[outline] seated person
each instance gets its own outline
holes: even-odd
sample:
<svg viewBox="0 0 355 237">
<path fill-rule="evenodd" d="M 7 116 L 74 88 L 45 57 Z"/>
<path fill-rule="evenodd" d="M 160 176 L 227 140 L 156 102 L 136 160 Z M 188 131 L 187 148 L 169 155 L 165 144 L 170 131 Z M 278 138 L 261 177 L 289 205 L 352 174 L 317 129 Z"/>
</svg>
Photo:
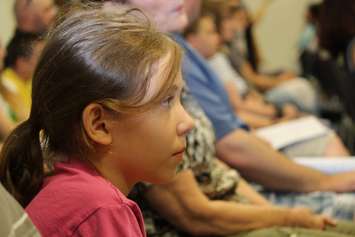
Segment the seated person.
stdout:
<svg viewBox="0 0 355 237">
<path fill-rule="evenodd" d="M 340 98 L 347 112 L 351 117 L 354 122 L 355 120 L 354 92 L 355 84 L 355 29 L 354 25 L 355 15 L 355 2 L 350 0 L 344 0 L 340 7 L 330 1 L 324 1 L 320 11 L 319 22 L 319 41 L 321 49 L 322 49 L 320 53 L 322 57 L 323 70 L 319 79 L 328 83 Z"/>
<path fill-rule="evenodd" d="M 45 44 L 44 40 L 39 37 L 41 35 L 29 33 L 21 33 L 17 32 L 10 41 L 7 47 L 7 55 L 5 58 L 5 67 L 0 84 L 0 90 L 6 100 L 15 113 L 16 121 L 23 121 L 28 118 L 31 102 L 31 91 L 32 79 L 35 68 L 41 52 Z"/>
<path fill-rule="evenodd" d="M 261 62 L 259 48 L 254 36 L 254 32 L 255 27 L 261 22 L 266 14 L 268 9 L 273 2 L 273 0 L 262 0 L 257 9 L 253 9 L 253 14 L 245 7 L 240 19 L 243 21 L 247 20 L 247 26 L 243 34 L 237 36 L 241 38 L 243 45 L 243 57 L 247 59 L 248 63 L 252 66 L 253 70 L 257 72 L 260 66 L 260 60 Z M 227 7 L 234 7 L 243 6 L 243 0 L 229 0 L 227 4 L 230 5 Z"/>
<path fill-rule="evenodd" d="M 2 140 L 8 136 L 11 131 L 15 128 L 16 124 L 13 118 L 13 112 L 8 104 L 4 99 L 0 93 L 0 140 Z M 1 79 L 1 73 L 3 69 L 3 60 L 6 54 L 5 50 L 2 45 L 2 43 L 0 40 L 0 81 Z"/>
<path fill-rule="evenodd" d="M 286 154 L 293 157 L 296 156 L 326 156 L 330 157 L 335 155 L 336 156 L 347 156 L 348 152 L 337 135 L 331 130 L 327 135 L 314 139 L 303 142 L 293 146 L 290 146 L 283 150 Z M 193 30 L 198 24 L 198 20 L 189 27 L 185 34 L 189 35 L 188 40 L 193 43 L 197 50 L 208 56 L 213 50 L 213 43 L 207 46 L 207 44 L 215 40 L 213 34 L 209 37 L 205 35 L 213 33 L 213 24 L 208 26 L 212 27 L 206 30 L 207 23 L 212 23 L 210 18 L 206 17 L 209 19 L 205 19 L 204 24 L 200 26 L 200 31 L 195 35 L 192 33 L 188 33 L 195 31 Z M 266 125 L 274 120 L 266 119 L 262 119 L 258 118 L 258 121 L 255 120 L 255 115 L 253 121 L 247 120 L 247 122 L 251 122 L 255 125 L 257 121 L 259 126 L 262 122 Z M 216 130 L 221 131 L 224 121 L 219 121 L 216 125 Z M 233 96 L 229 96 L 229 101 L 232 105 L 236 103 Z M 206 103 L 208 93 L 203 93 L 204 98 L 201 104 Z M 214 90 L 214 94 L 216 91 L 217 85 L 213 85 L 212 82 L 208 85 L 212 85 L 209 87 Z M 188 76 L 184 78 L 192 83 Z M 185 67 L 187 68 L 191 68 L 192 63 Z M 212 111 L 211 110 L 212 116 L 218 115 Z M 209 109 L 213 109 L 210 105 L 206 105 Z M 237 111 L 237 116 L 239 116 L 241 110 Z M 218 72 L 220 72 L 222 68 L 218 68 Z M 194 89 L 191 93 L 197 93 Z M 220 93 L 225 93 L 225 91 L 221 90 Z M 202 40 L 206 38 L 207 43 Z M 220 107 L 219 105 L 215 105 L 215 107 Z M 226 112 L 222 112 L 218 114 L 222 114 Z M 229 102 L 223 102 L 225 104 Z M 218 76 L 216 79 L 218 80 Z M 249 116 L 247 119 L 251 117 Z"/>
<path fill-rule="evenodd" d="M 39 34 L 46 32 L 55 19 L 58 10 L 54 0 L 16 0 L 15 3 L 15 7 L 14 7 L 17 26 L 16 32 L 19 32 Z"/>
<path fill-rule="evenodd" d="M 251 91 L 248 85 L 245 81 L 231 66 L 226 55 L 221 52 L 218 52 L 220 38 L 216 30 L 213 16 L 207 12 L 201 16 L 185 30 L 184 35 L 187 40 L 193 48 L 194 48 L 203 56 L 208 60 L 211 66 L 222 80 L 229 97 L 231 103 L 239 116 L 251 127 L 256 128 L 270 125 L 278 122 L 283 121 L 297 117 L 299 113 L 292 105 L 286 105 L 281 108 L 277 108 L 271 104 L 265 102 L 262 95 L 259 94 L 255 91 Z"/>
<path fill-rule="evenodd" d="M 309 4 L 305 17 L 305 25 L 298 42 L 298 48 L 300 56 L 303 52 L 307 51 L 314 52 L 318 50 L 318 43 L 317 28 L 319 16 L 320 9 L 322 4 L 320 3 Z"/>
<path fill-rule="evenodd" d="M 19 204 L 14 199 L 4 188 L 0 183 L 0 214 L 1 212 L 0 219 L 0 236 L 7 237 L 35 237 L 40 236 L 36 229 L 27 215 Z"/>
<path fill-rule="evenodd" d="M 176 170 L 182 159 L 186 144 L 186 136 L 193 126 L 193 120 L 179 103 L 183 84 L 181 73 L 182 52 L 178 45 L 169 37 L 157 31 L 145 15 L 139 10 L 130 8 L 102 7 L 96 5 L 92 7 L 74 7 L 52 30 L 34 75 L 31 111 L 29 119 L 19 125 L 9 136 L 3 147 L 0 159 L 0 180 L 4 185 L 26 209 L 29 216 L 43 236 L 120 236 L 145 237 L 143 220 L 139 207 L 126 197 L 132 187 L 138 182 L 162 183 L 171 181 L 176 175 Z M 44 163 L 54 167 L 53 172 L 44 174 Z"/>
<path fill-rule="evenodd" d="M 285 231 L 284 235 L 289 234 L 302 233 L 306 236 L 313 236 L 312 234 L 319 236 L 337 236 L 337 233 L 351 234 L 355 233 L 355 224 L 339 221 L 335 229 L 327 219 L 323 219 L 323 228 L 319 217 L 304 207 L 310 207 L 316 212 L 334 216 L 338 218 L 352 220 L 355 209 L 355 194 L 335 194 L 331 197 L 328 193 L 319 193 L 288 196 L 288 203 L 284 202 L 283 204 L 294 208 L 284 208 L 275 206 L 255 191 L 239 176 L 237 172 L 216 158 L 214 145 L 215 141 L 212 125 L 192 96 L 187 93 L 183 93 L 182 101 L 184 106 L 195 119 L 195 127 L 187 138 L 187 147 L 184 158 L 184 162 L 181 167 L 182 170 L 172 182 L 164 185 L 157 185 L 139 184 L 132 193 L 131 197 L 138 201 L 143 210 L 148 236 L 159 236 L 168 237 L 199 235 L 205 236 L 214 235 L 229 235 L 241 232 L 253 236 L 254 230 L 264 231 L 264 236 L 271 236 L 276 231 Z M 287 222 L 284 215 L 288 215 L 289 219 L 293 224 Z M 283 197 L 281 193 L 272 193 L 277 197 Z M 302 229 L 284 227 L 293 227 L 302 227 Z M 343 201 L 348 199 L 347 206 Z M 315 230 L 320 228 L 328 231 Z M 272 226 L 275 229 L 267 229 Z M 267 212 L 268 218 L 264 217 Z"/>
<path fill-rule="evenodd" d="M 290 73 L 282 73 L 276 76 L 268 75 L 256 72 L 246 58 L 246 56 L 243 52 L 243 45 L 244 35 L 249 23 L 247 16 L 245 7 L 241 5 L 238 6 L 229 8 L 230 13 L 229 20 L 234 22 L 233 27 L 237 30 L 236 34 L 230 35 L 232 34 L 226 35 L 220 32 L 223 38 L 224 44 L 224 51 L 228 56 L 234 68 L 252 85 L 258 90 L 265 92 L 266 99 L 269 101 L 280 106 L 286 103 L 291 103 L 297 106 L 301 110 L 307 112 L 316 113 L 318 109 L 316 91 L 308 81 L 301 78 L 296 78 L 294 74 Z M 223 11 L 225 11 L 223 2 L 227 1 L 222 1 L 216 5 L 216 3 L 211 4 L 209 9 L 223 19 Z M 222 28 L 222 25 L 218 25 L 223 22 L 217 22 L 217 29 Z"/>
</svg>

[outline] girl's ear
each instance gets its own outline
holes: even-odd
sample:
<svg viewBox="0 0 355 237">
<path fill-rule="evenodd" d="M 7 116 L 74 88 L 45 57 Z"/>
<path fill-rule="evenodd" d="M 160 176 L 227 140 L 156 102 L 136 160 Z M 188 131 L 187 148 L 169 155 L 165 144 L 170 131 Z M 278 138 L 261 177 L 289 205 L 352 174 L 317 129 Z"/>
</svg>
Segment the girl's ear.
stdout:
<svg viewBox="0 0 355 237">
<path fill-rule="evenodd" d="M 82 114 L 82 121 L 84 129 L 87 135 L 90 139 L 96 143 L 103 145 L 110 145 L 112 142 L 112 135 L 109 129 L 108 122 L 109 124 L 109 118 L 107 114 L 102 106 L 96 103 L 92 103 L 85 107 L 85 108 Z"/>
</svg>

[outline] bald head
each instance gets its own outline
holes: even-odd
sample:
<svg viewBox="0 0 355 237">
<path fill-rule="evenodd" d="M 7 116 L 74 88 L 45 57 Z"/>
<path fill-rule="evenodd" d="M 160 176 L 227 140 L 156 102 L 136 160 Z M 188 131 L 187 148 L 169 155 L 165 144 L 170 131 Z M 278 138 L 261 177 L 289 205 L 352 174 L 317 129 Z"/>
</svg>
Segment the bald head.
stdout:
<svg viewBox="0 0 355 237">
<path fill-rule="evenodd" d="M 37 33 L 46 31 L 53 21 L 57 13 L 57 8 L 53 0 L 15 0 L 15 14 L 18 28 L 22 31 L 26 32 Z"/>
</svg>

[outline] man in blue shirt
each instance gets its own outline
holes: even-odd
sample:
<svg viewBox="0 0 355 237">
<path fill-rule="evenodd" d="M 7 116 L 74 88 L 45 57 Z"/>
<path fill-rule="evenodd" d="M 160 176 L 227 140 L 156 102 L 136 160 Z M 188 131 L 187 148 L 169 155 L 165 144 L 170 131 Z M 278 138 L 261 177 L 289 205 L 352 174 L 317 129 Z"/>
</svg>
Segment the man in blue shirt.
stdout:
<svg viewBox="0 0 355 237">
<path fill-rule="evenodd" d="M 175 34 L 175 39 L 185 50 L 185 57 L 183 63 L 183 75 L 188 87 L 190 88 L 191 92 L 195 97 L 203 108 L 205 112 L 212 122 L 214 127 L 217 140 L 219 140 L 231 131 L 238 129 L 242 129 L 249 130 L 248 126 L 239 118 L 234 114 L 232 106 L 230 104 L 229 99 L 225 91 L 223 86 L 217 76 L 205 63 L 204 59 L 193 50 L 179 34 Z"/>
<path fill-rule="evenodd" d="M 213 124 L 215 131 L 217 140 L 216 147 L 218 157 L 232 166 L 238 169 L 244 177 L 259 183 L 268 188 L 278 190 L 302 192 L 319 191 L 351 191 L 355 189 L 355 173 L 341 174 L 333 176 L 329 176 L 315 170 L 299 165 L 288 159 L 282 154 L 274 149 L 266 142 L 248 131 L 248 127 L 239 119 L 236 117 L 222 84 L 203 58 L 193 49 L 189 45 L 179 34 L 175 34 L 174 38 L 182 47 L 185 51 L 185 55 L 183 67 L 183 75 L 188 87 Z M 199 1 L 187 1 L 192 7 L 186 10 L 192 15 L 197 15 Z"/>
</svg>

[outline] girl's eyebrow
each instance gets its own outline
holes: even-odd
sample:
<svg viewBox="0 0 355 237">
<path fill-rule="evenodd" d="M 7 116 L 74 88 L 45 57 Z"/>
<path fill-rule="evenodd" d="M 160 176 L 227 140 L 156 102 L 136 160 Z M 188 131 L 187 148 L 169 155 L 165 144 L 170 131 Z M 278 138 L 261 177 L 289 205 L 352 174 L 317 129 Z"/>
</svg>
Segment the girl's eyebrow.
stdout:
<svg viewBox="0 0 355 237">
<path fill-rule="evenodd" d="M 174 93 L 179 90 L 182 90 L 185 86 L 185 82 L 183 81 L 181 82 L 180 82 L 177 84 L 172 85 L 171 89 L 170 87 L 168 91 L 170 93 Z"/>
<path fill-rule="evenodd" d="M 179 88 L 179 86 L 175 84 L 170 87 L 172 88 L 169 88 L 168 93 L 175 93 Z"/>
</svg>

